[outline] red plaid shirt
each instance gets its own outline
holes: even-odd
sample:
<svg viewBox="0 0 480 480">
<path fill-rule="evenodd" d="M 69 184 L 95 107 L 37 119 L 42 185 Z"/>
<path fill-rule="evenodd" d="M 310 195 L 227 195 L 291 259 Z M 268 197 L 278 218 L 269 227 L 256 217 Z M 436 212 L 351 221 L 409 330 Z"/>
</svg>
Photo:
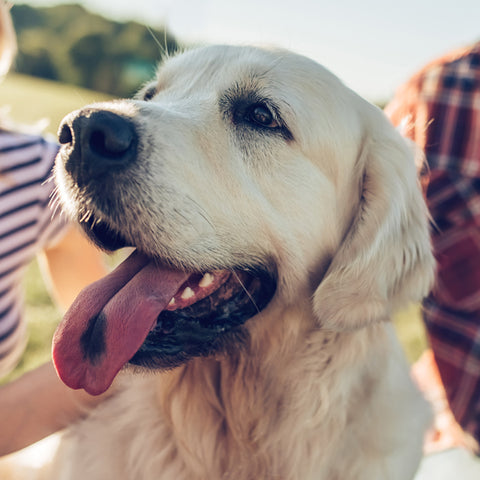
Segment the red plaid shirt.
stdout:
<svg viewBox="0 0 480 480">
<path fill-rule="evenodd" d="M 386 112 L 395 124 L 407 120 L 408 124 L 406 134 L 424 149 L 430 171 L 426 189 L 427 200 L 435 224 L 432 237 L 436 257 L 438 261 L 438 275 L 436 287 L 424 304 L 424 317 L 429 338 L 452 411 L 462 427 L 480 441 L 480 42 L 467 49 L 455 52 L 429 64 L 399 89 L 394 99 L 387 107 Z"/>
</svg>

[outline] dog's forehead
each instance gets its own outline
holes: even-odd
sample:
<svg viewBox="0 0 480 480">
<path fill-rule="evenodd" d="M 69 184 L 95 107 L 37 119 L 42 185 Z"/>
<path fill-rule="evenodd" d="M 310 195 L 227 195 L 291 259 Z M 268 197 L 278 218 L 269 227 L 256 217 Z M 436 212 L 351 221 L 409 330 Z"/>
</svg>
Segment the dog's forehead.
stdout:
<svg viewBox="0 0 480 480">
<path fill-rule="evenodd" d="M 319 132 L 323 132 L 322 138 L 339 135 L 338 130 L 358 134 L 359 122 L 355 112 L 360 98 L 349 89 L 331 72 L 310 58 L 283 49 L 269 49 L 247 46 L 235 46 L 213 45 L 187 51 L 169 59 L 159 68 L 155 88 L 158 96 L 154 97 L 158 103 L 167 103 L 169 107 L 186 108 L 188 112 L 209 115 L 217 107 L 217 112 L 222 115 L 238 102 L 265 103 L 273 107 L 297 139 L 307 143 L 316 141 Z"/>
<path fill-rule="evenodd" d="M 191 50 L 170 59 L 159 69 L 158 78 L 161 87 L 176 87 L 180 85 L 184 88 L 205 89 L 220 91 L 229 88 L 233 85 L 272 88 L 280 87 L 284 90 L 293 84 L 299 70 L 308 70 L 311 74 L 315 67 L 321 68 L 310 60 L 290 52 L 278 50 L 268 50 L 254 47 L 222 46 L 217 45 Z"/>
</svg>

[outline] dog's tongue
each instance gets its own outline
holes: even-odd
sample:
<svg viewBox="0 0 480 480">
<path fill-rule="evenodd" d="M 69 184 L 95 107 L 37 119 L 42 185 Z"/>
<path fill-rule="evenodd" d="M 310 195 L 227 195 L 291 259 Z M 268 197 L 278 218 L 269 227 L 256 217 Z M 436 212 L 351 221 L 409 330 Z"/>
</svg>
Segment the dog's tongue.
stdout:
<svg viewBox="0 0 480 480">
<path fill-rule="evenodd" d="M 53 360 L 59 376 L 69 386 L 74 389 L 83 388 L 89 393 L 95 395 L 103 393 L 110 386 L 119 370 L 129 361 L 140 347 L 154 324 L 158 316 L 188 277 L 186 273 L 161 268 L 143 255 L 136 251 L 106 277 L 85 288 L 74 301 L 55 333 L 53 341 Z"/>
</svg>

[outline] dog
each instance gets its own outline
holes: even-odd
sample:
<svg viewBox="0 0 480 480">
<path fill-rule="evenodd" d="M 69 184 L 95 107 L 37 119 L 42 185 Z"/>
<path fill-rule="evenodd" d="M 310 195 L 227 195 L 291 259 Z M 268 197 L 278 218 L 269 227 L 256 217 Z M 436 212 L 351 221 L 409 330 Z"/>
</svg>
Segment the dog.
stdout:
<svg viewBox="0 0 480 480">
<path fill-rule="evenodd" d="M 430 245 L 428 212 L 418 183 L 413 149 L 390 124 L 381 111 L 358 96 L 330 72 L 308 58 L 287 51 L 238 46 L 207 46 L 187 51 L 166 60 L 154 80 L 134 98 L 90 105 L 65 117 L 59 131 L 61 149 L 55 167 L 58 196 L 67 214 L 79 223 L 95 244 L 108 251 L 134 246 L 134 253 L 106 278 L 84 289 L 67 313 L 54 338 L 53 357 L 59 375 L 66 384 L 98 395 L 111 387 L 116 392 L 66 432 L 46 478 L 66 480 L 134 479 L 191 480 L 412 480 L 421 458 L 423 436 L 430 420 L 429 407 L 410 379 L 409 369 L 390 321 L 393 311 L 424 298 L 433 284 L 435 265 Z"/>
</svg>

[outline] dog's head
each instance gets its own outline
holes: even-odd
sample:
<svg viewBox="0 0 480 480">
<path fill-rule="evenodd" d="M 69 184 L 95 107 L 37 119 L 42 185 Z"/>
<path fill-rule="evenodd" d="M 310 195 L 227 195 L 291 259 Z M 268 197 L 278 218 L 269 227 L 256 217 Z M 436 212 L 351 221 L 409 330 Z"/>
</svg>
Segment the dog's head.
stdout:
<svg viewBox="0 0 480 480">
<path fill-rule="evenodd" d="M 325 69 L 309 59 L 284 51 L 268 51 L 254 48 L 216 46 L 189 51 L 167 61 L 159 70 L 156 80 L 144 88 L 135 99 L 92 105 L 68 115 L 60 128 L 59 140 L 63 145 L 55 166 L 58 191 L 65 209 L 100 247 L 110 250 L 132 245 L 137 251 L 110 278 L 86 290 L 75 303 L 57 332 L 54 351 L 58 368 L 71 387 L 83 386 L 95 394 L 105 389 L 125 362 L 167 369 L 198 355 L 208 355 L 224 348 L 225 342 L 238 341 L 247 329 L 245 322 L 280 303 L 306 302 L 322 328 L 355 328 L 387 317 L 392 306 L 402 301 L 419 299 L 428 291 L 433 271 L 425 207 L 417 182 L 412 152 L 378 109 L 362 100 Z"/>
</svg>

